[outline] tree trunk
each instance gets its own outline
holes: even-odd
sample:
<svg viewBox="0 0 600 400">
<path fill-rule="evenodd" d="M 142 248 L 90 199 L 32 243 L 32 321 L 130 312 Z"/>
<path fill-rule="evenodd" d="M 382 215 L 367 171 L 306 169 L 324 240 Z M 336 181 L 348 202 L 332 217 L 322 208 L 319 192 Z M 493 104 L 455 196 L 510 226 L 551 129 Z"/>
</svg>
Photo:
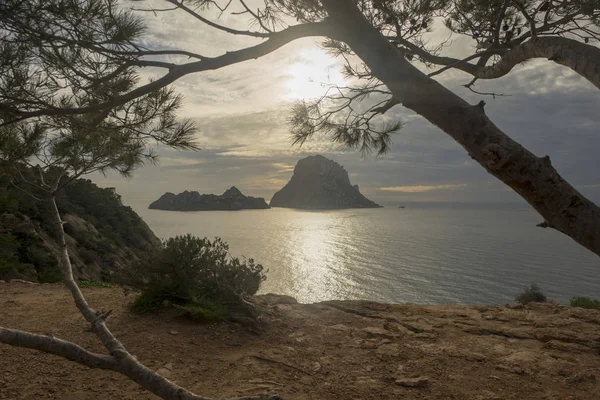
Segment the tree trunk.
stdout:
<svg viewBox="0 0 600 400">
<path fill-rule="evenodd" d="M 53 216 L 57 226 L 58 243 L 60 247 L 61 264 L 63 271 L 65 284 L 71 292 L 78 309 L 92 326 L 93 331 L 97 335 L 104 346 L 114 358 L 115 362 L 110 368 L 125 375 L 146 389 L 164 399 L 191 400 L 211 400 L 205 397 L 196 395 L 177 385 L 146 367 L 131 355 L 120 342 L 112 334 L 105 323 L 105 314 L 97 312 L 90 307 L 74 279 L 64 231 L 64 224 L 61 218 L 54 196 L 49 199 L 52 207 Z"/>
<path fill-rule="evenodd" d="M 513 189 L 533 207 L 545 220 L 545 226 L 559 230 L 596 254 L 600 256 L 600 209 L 563 179 L 552 166 L 548 156 L 537 157 L 505 134 L 488 119 L 484 111 L 484 101 L 475 106 L 469 104 L 434 80 L 428 77 L 408 62 L 398 50 L 375 28 L 365 18 L 352 0 L 321 0 L 336 28 L 336 36 L 341 37 L 366 64 L 375 76 L 387 86 L 400 103 L 427 119 L 448 134 L 464 148 L 470 156 L 490 173 Z"/>
<path fill-rule="evenodd" d="M 534 58 L 547 58 L 559 64 L 570 68 L 589 81 L 595 86 L 600 89 L 600 48 L 582 43 L 572 39 L 557 37 L 535 37 L 503 54 L 502 58 L 496 64 L 481 68 L 477 68 L 472 72 L 473 76 L 482 79 L 496 79 L 509 73 L 515 65 Z"/>
</svg>

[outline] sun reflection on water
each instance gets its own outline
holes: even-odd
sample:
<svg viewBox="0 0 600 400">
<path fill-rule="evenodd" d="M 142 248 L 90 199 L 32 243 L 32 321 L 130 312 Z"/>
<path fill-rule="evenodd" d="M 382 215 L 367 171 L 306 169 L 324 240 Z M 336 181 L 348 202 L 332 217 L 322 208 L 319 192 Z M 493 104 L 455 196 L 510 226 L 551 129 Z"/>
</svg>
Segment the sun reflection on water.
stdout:
<svg viewBox="0 0 600 400">
<path fill-rule="evenodd" d="M 314 212 L 285 209 L 184 213 L 140 209 L 140 213 L 158 235 L 163 238 L 188 232 L 201 237 L 219 236 L 229 243 L 232 255 L 251 257 L 268 269 L 267 278 L 259 293 L 275 293 L 289 295 L 304 303 L 336 299 L 364 299 L 387 302 L 501 304 L 511 300 L 515 292 L 528 282 L 539 282 L 553 297 L 567 301 L 573 293 L 591 296 L 600 284 L 600 278 L 597 273 L 597 259 L 561 236 L 538 232 L 535 227 L 536 214 L 510 210 L 455 208 L 411 208 L 404 209 L 364 209 Z"/>
<path fill-rule="evenodd" d="M 336 247 L 337 238 L 341 236 L 343 226 L 336 222 L 334 213 L 322 212 L 304 212 L 301 224 L 294 226 L 290 233 L 289 239 L 294 243 L 286 260 L 289 267 L 288 271 L 293 273 L 294 277 L 291 281 L 293 291 L 299 293 L 303 299 L 311 302 L 326 298 L 332 298 L 342 290 L 341 283 L 338 278 L 346 274 L 346 258 L 337 256 L 341 249 Z M 345 235 L 352 234 L 346 231 Z"/>
</svg>

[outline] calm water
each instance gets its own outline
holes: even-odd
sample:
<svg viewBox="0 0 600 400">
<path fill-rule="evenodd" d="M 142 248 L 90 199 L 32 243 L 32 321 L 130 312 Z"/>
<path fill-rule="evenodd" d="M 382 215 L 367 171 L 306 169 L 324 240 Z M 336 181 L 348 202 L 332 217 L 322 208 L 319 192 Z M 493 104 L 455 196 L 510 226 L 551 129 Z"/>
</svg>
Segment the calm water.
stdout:
<svg viewBox="0 0 600 400">
<path fill-rule="evenodd" d="M 600 296 L 600 258 L 584 249 L 565 236 L 551 230 L 535 227 L 542 219 L 525 206 L 477 206 L 438 204 L 414 204 L 404 209 L 392 208 L 314 212 L 285 209 L 257 210 L 222 212 L 174 212 L 135 208 L 160 238 L 189 233 L 203 237 L 219 236 L 228 242 L 233 255 L 251 257 L 268 268 L 268 278 L 261 292 L 271 292 L 290 295 L 302 302 L 313 302 L 330 299 L 364 299 L 386 302 L 489 304 L 503 304 L 511 300 L 524 286 L 534 282 L 540 285 L 548 296 L 564 304 L 573 295 Z"/>
</svg>

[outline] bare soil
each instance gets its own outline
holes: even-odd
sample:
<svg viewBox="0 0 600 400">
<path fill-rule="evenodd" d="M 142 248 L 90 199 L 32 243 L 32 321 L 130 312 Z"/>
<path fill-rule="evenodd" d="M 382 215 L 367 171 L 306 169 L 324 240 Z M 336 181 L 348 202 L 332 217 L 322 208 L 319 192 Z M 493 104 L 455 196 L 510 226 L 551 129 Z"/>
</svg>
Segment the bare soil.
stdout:
<svg viewBox="0 0 600 400">
<path fill-rule="evenodd" d="M 277 391 L 287 399 L 343 400 L 374 399 L 520 399 L 600 399 L 600 312 L 547 304 L 534 304 L 521 309 L 490 306 L 422 305 L 391 305 L 368 302 L 340 301 L 306 305 L 296 303 L 289 297 L 271 295 L 259 296 L 258 300 L 263 316 L 263 331 L 258 335 L 235 323 L 193 323 L 178 315 L 176 310 L 166 310 L 156 315 L 135 315 L 127 308 L 132 299 L 119 288 L 90 288 L 83 291 L 94 308 L 113 311 L 107 324 L 138 359 L 179 384 L 200 394 L 217 398 Z M 156 398 L 125 377 L 110 371 L 93 370 L 55 356 L 0 344 L 0 399 L 152 399 Z M 68 292 L 60 285 L 28 285 L 21 283 L 0 284 L 0 326 L 28 330 L 73 341 L 99 353 L 101 347 L 74 306 Z"/>
</svg>

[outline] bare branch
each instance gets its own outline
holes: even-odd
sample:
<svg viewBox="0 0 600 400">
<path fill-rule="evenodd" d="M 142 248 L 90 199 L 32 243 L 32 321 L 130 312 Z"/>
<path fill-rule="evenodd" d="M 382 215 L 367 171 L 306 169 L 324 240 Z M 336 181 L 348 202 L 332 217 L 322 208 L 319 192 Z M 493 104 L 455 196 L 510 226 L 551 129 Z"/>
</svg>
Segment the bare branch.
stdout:
<svg viewBox="0 0 600 400">
<path fill-rule="evenodd" d="M 143 9 L 131 7 L 130 9 L 133 11 L 147 12 L 151 12 L 156 16 L 158 16 L 157 12 L 160 12 L 173 11 L 178 9 L 178 7 L 167 8 L 163 9 L 157 9 L 151 8 L 147 9 Z"/>
<path fill-rule="evenodd" d="M 462 68 L 457 68 L 462 64 L 466 63 L 466 62 L 476 58 L 481 58 L 492 55 L 497 54 L 501 50 L 495 49 L 490 49 L 482 52 L 476 53 L 461 60 L 459 60 L 440 69 L 427 75 L 429 78 L 442 73 L 449 69 L 455 68 L 460 69 Z"/>
<path fill-rule="evenodd" d="M 164 0 L 174 5 L 178 8 L 182 10 L 204 23 L 212 27 L 225 32 L 235 35 L 240 35 L 261 38 L 268 38 L 270 35 L 270 33 L 266 33 L 247 31 L 242 31 L 223 26 L 215 23 L 205 18 L 196 12 L 185 5 L 182 0 L 180 3 L 176 0 Z"/>
<path fill-rule="evenodd" d="M 387 100 L 385 104 L 379 107 L 373 108 L 369 111 L 376 114 L 384 114 L 391 109 L 396 105 L 400 104 L 400 102 L 393 98 Z"/>
<path fill-rule="evenodd" d="M 205 59 L 206 57 L 199 54 L 186 51 L 178 50 L 145 50 L 147 51 L 125 52 L 121 52 L 121 54 L 126 54 L 138 56 L 159 55 L 178 55 L 187 56 L 191 58 Z"/>
<path fill-rule="evenodd" d="M 0 342 L 13 346 L 33 349 L 60 356 L 69 360 L 74 361 L 92 368 L 97 368 L 115 370 L 117 365 L 117 359 L 112 356 L 97 354 L 88 351 L 74 343 L 50 336 L 41 335 L 14 329 L 0 327 Z"/>
<path fill-rule="evenodd" d="M 498 47 L 500 43 L 499 40 L 500 29 L 509 1 L 505 0 L 501 8 L 496 21 L 496 26 L 495 24 L 494 29 L 493 40 L 494 46 Z"/>
<path fill-rule="evenodd" d="M 31 197 L 37 201 L 42 201 L 44 200 L 36 196 L 27 190 L 23 188 L 19 185 L 15 184 L 13 180 L 11 178 L 10 181 L 11 185 L 20 191 L 26 194 Z"/>
<path fill-rule="evenodd" d="M 520 1 L 515 0 L 511 1 L 513 2 L 527 20 L 529 22 L 530 28 L 531 37 L 536 37 L 537 35 L 536 23 L 533 17 L 529 15 L 525 7 Z"/>
<path fill-rule="evenodd" d="M 246 4 L 243 0 L 239 0 L 242 5 L 245 9 L 247 13 L 248 13 L 254 17 L 259 24 L 266 32 L 271 33 L 272 33 L 272 30 L 265 26 L 263 22 L 261 17 L 256 13 L 253 12 Z"/>
<path fill-rule="evenodd" d="M 500 97 L 509 97 L 511 96 L 503 93 L 487 92 L 480 92 L 474 89 L 473 88 L 474 83 L 476 82 L 478 78 L 473 78 L 470 82 L 462 86 L 470 90 L 472 92 L 476 94 L 481 95 L 491 96 L 495 99 L 497 96 Z"/>
</svg>

